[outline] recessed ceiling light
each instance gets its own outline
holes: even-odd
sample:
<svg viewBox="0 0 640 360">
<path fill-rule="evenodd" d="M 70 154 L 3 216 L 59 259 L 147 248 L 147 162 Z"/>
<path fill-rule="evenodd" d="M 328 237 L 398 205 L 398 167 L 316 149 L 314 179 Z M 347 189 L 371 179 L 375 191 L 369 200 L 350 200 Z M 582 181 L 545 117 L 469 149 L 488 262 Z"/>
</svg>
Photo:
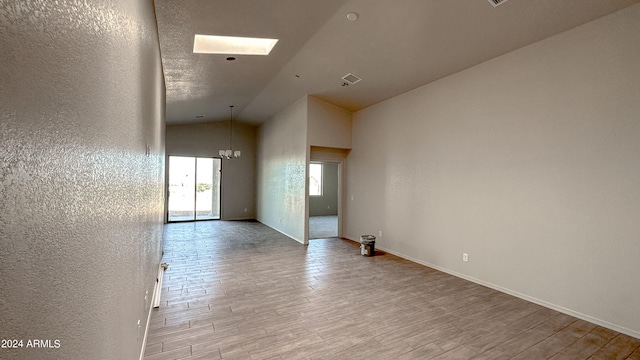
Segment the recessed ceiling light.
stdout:
<svg viewBox="0 0 640 360">
<path fill-rule="evenodd" d="M 278 41 L 278 39 L 260 38 L 236 37 L 227 36 L 205 35 L 195 34 L 193 53 L 213 54 L 256 55 L 269 55 L 269 54 Z"/>
<path fill-rule="evenodd" d="M 346 15 L 347 19 L 351 21 L 355 21 L 357 20 L 359 16 L 358 14 L 354 12 L 351 12 Z"/>
</svg>

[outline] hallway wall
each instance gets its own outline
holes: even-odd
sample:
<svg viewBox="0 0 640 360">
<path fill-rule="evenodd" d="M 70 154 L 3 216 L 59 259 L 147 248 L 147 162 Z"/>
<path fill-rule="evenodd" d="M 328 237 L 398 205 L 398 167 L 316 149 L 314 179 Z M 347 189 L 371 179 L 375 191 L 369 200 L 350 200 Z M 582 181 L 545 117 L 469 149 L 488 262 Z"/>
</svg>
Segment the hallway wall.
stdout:
<svg viewBox="0 0 640 360">
<path fill-rule="evenodd" d="M 307 144 L 307 97 L 304 97 L 262 125 L 258 129 L 258 146 L 257 157 L 258 161 L 257 198 L 257 220 L 266 225 L 302 243 L 308 242 L 307 235 L 306 173 L 306 168 L 309 156 L 309 148 Z"/>
<path fill-rule="evenodd" d="M 37 1 L 17 0 L 0 2 L 0 245 L 0 339 L 48 339 L 59 348 L 2 350 L 2 359 L 137 359 L 140 354 L 162 247 L 164 159 L 164 89 L 153 3 L 147 0 Z"/>
</svg>

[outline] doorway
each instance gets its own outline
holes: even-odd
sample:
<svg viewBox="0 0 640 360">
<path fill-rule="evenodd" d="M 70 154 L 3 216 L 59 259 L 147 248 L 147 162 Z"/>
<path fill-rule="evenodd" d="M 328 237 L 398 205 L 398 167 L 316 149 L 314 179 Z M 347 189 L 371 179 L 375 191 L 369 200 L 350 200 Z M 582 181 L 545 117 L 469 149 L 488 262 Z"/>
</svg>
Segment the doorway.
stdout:
<svg viewBox="0 0 640 360">
<path fill-rule="evenodd" d="M 339 236 L 339 182 L 339 173 L 340 163 L 334 162 L 326 162 L 312 161 L 309 165 L 309 239 L 327 238 Z"/>
<path fill-rule="evenodd" d="M 169 156 L 168 168 L 169 172 L 168 191 L 167 222 L 209 220 L 220 220 L 220 213 L 221 159 L 217 158 L 177 156 Z"/>
</svg>

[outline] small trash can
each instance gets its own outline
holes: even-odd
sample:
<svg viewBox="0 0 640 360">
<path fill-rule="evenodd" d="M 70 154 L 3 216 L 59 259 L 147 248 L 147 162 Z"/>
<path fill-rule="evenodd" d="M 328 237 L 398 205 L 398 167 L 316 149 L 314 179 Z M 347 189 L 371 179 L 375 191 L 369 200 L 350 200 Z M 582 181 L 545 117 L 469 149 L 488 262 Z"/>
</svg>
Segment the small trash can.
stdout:
<svg viewBox="0 0 640 360">
<path fill-rule="evenodd" d="M 366 256 L 374 256 L 375 252 L 375 236 L 371 235 L 362 235 L 360 238 L 361 247 L 360 245 L 361 253 L 361 255 Z"/>
</svg>

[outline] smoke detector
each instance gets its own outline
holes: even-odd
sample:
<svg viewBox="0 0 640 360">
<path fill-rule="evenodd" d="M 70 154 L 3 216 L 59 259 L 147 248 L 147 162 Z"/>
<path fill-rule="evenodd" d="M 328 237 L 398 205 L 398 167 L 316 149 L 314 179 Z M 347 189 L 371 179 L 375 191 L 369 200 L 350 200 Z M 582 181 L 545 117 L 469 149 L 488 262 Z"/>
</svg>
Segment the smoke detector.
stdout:
<svg viewBox="0 0 640 360">
<path fill-rule="evenodd" d="M 509 0 L 487 0 L 494 6 L 492 7 L 496 7 L 508 1 Z"/>
</svg>

